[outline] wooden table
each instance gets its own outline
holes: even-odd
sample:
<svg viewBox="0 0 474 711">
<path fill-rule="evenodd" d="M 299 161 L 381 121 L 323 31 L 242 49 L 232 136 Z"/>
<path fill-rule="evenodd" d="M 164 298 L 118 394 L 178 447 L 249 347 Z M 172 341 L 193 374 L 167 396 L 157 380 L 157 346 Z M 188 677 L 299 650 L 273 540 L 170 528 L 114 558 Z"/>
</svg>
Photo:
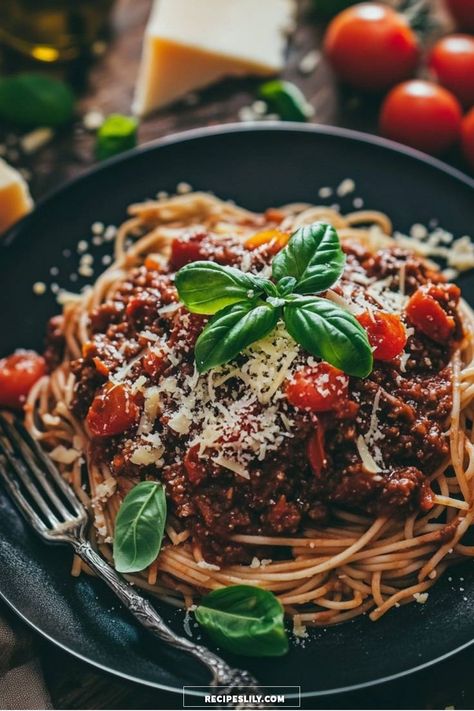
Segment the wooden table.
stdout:
<svg viewBox="0 0 474 711">
<path fill-rule="evenodd" d="M 104 54 L 92 61 L 53 71 L 66 77 L 76 89 L 78 96 L 78 119 L 73 126 L 59 130 L 52 141 L 32 156 L 17 155 L 17 163 L 31 174 L 31 192 L 37 198 L 83 171 L 94 162 L 94 136 L 84 129 L 80 117 L 95 108 L 106 114 L 112 112 L 129 113 L 140 55 L 143 32 L 151 0 L 118 0 L 112 19 L 110 37 Z M 154 691 L 125 682 L 93 669 L 38 638 L 37 642 L 54 705 L 59 709 L 152 709 L 181 708 L 180 696 Z M 474 678 L 470 670 L 474 662 L 474 652 L 467 651 L 442 664 L 401 681 L 343 696 L 305 703 L 304 708 L 444 708 L 448 705 L 466 709 L 474 706 Z M 337 125 L 370 132 L 376 130 L 378 101 L 339 89 L 322 57 L 314 72 L 304 76 L 299 69 L 300 62 L 309 50 L 320 47 L 323 28 L 310 13 L 310 0 L 301 0 L 297 30 L 292 41 L 285 77 L 298 83 L 315 109 L 314 122 Z M 255 101 L 258 81 L 250 80 L 228 80 L 201 93 L 197 106 L 182 102 L 143 122 L 139 131 L 140 143 L 190 128 L 238 120 L 239 109 Z M 2 71 L 17 70 L 24 63 L 17 58 L 4 54 Z M 463 167 L 459 156 L 454 152 L 449 158 L 456 164 Z M 15 137 L 10 135 L 8 141 L 15 152 Z M 441 22 L 446 22 L 441 12 Z"/>
</svg>

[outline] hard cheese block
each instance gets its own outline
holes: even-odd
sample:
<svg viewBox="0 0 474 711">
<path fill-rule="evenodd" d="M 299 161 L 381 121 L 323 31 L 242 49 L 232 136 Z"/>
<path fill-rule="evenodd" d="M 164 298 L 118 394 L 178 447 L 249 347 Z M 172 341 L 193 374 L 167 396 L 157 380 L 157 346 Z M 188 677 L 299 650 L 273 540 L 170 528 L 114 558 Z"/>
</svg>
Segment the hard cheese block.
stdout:
<svg viewBox="0 0 474 711">
<path fill-rule="evenodd" d="M 6 230 L 25 214 L 31 210 L 33 204 L 27 184 L 19 173 L 13 168 L 7 164 L 4 160 L 0 159 L 0 234 Z"/>
<path fill-rule="evenodd" d="M 267 76 L 279 72 L 283 66 L 287 32 L 291 27 L 294 10 L 293 0 L 155 0 L 145 35 L 143 52 L 133 110 L 138 115 L 142 116 L 171 102 L 191 91 L 208 85 L 226 76 L 259 75 Z"/>
</svg>

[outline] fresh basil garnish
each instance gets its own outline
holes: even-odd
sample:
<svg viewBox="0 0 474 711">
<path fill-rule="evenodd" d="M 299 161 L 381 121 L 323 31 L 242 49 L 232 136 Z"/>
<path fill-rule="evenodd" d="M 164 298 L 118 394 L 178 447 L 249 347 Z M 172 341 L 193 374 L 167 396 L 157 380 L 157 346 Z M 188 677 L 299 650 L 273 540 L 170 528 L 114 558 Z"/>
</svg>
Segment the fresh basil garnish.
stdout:
<svg viewBox="0 0 474 711">
<path fill-rule="evenodd" d="M 295 293 L 304 294 L 314 294 L 325 290 L 331 287 L 341 275 L 344 269 L 345 259 L 336 230 L 331 225 L 321 222 L 317 222 L 298 229 L 292 236 L 288 243 L 274 258 L 272 264 L 272 271 L 274 279 L 278 282 L 290 276 L 296 278 L 296 284 L 293 289 Z"/>
<path fill-rule="evenodd" d="M 304 349 L 350 375 L 366 377 L 372 369 L 373 357 L 366 332 L 352 315 L 326 299 L 316 298 L 317 294 L 330 288 L 341 277 L 345 264 L 345 257 L 336 230 L 329 224 L 317 222 L 297 229 L 287 244 L 274 258 L 272 264 L 273 282 L 260 276 L 242 272 L 235 268 L 199 261 L 187 265 L 176 273 L 176 284 L 180 298 L 189 310 L 197 313 L 213 315 L 196 342 L 195 355 L 198 370 L 202 373 L 232 360 L 247 347 L 272 331 L 283 314 L 288 332 Z"/>
<path fill-rule="evenodd" d="M 260 301 L 258 302 L 244 301 L 240 303 L 231 305 L 218 312 L 208 323 L 197 340 L 195 350 L 196 364 L 199 372 L 203 373 L 212 368 L 230 361 L 252 343 L 268 335 L 275 327 L 281 314 L 281 309 L 276 308 L 267 302 Z"/>
<path fill-rule="evenodd" d="M 299 296 L 286 303 L 284 310 L 284 321 L 289 334 L 309 352 L 348 374 L 363 378 L 371 372 L 373 365 L 373 354 L 367 338 L 366 332 L 353 315 L 326 299 L 307 296 Z"/>
<path fill-rule="evenodd" d="M 17 126 L 28 127 L 57 127 L 70 121 L 73 117 L 75 100 L 71 89 L 61 81 L 41 74 L 31 73 L 24 73 L 0 79 L 0 119 L 7 121 Z"/>
<path fill-rule="evenodd" d="M 242 272 L 232 267 L 225 267 L 211 261 L 198 261 L 187 265 L 180 269 L 176 275 L 176 285 L 181 299 L 188 309 L 195 313 L 211 315 L 232 304 L 252 299 L 256 294 L 264 289 L 267 281 Z M 273 283 L 268 282 L 272 288 Z"/>
<path fill-rule="evenodd" d="M 114 536 L 113 553 L 115 568 L 122 573 L 130 573 L 143 570 L 155 560 L 160 550 L 164 533 L 167 512 L 166 499 L 164 489 L 160 483 L 151 481 L 143 481 L 135 486 L 126 496 L 121 505 L 116 519 Z"/>
<path fill-rule="evenodd" d="M 261 657 L 268 656 L 281 656 L 288 652 L 288 641 L 284 626 L 284 608 L 272 592 L 257 587 L 245 585 L 234 585 L 215 590 L 203 598 L 200 604 L 195 611 L 195 616 L 198 622 L 218 645 L 231 652 L 247 656 Z"/>
</svg>

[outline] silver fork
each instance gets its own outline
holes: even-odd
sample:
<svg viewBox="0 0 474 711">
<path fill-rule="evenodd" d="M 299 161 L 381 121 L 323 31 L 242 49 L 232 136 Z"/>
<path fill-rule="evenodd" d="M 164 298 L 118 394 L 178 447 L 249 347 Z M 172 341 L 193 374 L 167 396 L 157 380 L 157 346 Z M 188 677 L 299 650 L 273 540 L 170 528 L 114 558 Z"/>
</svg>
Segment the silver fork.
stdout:
<svg viewBox="0 0 474 711">
<path fill-rule="evenodd" d="M 88 513 L 51 460 L 29 434 L 17 419 L 8 418 L 0 414 L 0 475 L 9 493 L 27 521 L 46 542 L 69 543 L 77 554 L 113 591 L 139 623 L 162 641 L 193 656 L 211 671 L 210 687 L 219 687 L 219 694 L 262 694 L 257 682 L 248 671 L 233 668 L 217 655 L 205 647 L 174 633 L 164 621 L 147 599 L 143 597 L 130 585 L 92 548 L 85 535 L 89 521 Z M 261 706 L 247 706 L 245 708 L 257 708 Z"/>
</svg>

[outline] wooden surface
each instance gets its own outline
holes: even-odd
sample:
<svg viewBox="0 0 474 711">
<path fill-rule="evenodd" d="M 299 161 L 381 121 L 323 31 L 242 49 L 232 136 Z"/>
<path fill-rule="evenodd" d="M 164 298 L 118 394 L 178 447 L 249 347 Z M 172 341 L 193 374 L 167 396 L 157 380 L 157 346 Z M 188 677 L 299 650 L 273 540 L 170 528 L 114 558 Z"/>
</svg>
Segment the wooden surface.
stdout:
<svg viewBox="0 0 474 711">
<path fill-rule="evenodd" d="M 110 36 L 104 54 L 89 62 L 52 71 L 67 78 L 75 88 L 78 96 L 78 118 L 74 125 L 57 132 L 52 141 L 32 156 L 25 156 L 18 149 L 16 137 L 0 126 L 0 140 L 6 141 L 15 163 L 30 174 L 32 194 L 37 198 L 84 170 L 94 162 L 94 137 L 83 128 L 81 116 L 95 108 L 106 114 L 112 112 L 129 113 L 141 48 L 141 40 L 151 0 L 118 0 L 112 19 Z M 181 708 L 180 696 L 139 687 L 95 670 L 39 639 L 37 643 L 55 708 L 68 709 L 150 709 Z M 304 708 L 417 708 L 474 707 L 474 681 L 470 669 L 474 662 L 474 652 L 468 651 L 442 664 L 403 680 L 357 693 L 305 703 Z M 294 81 L 302 88 L 315 110 L 314 122 L 343 126 L 366 131 L 376 131 L 378 100 L 356 95 L 338 87 L 322 58 L 313 74 L 303 75 L 297 67 L 309 50 L 320 47 L 323 30 L 309 11 L 306 0 L 301 0 L 298 27 L 292 41 L 285 77 Z M 227 81 L 201 92 L 197 105 L 181 102 L 142 123 L 139 133 L 140 143 L 194 127 L 238 120 L 239 109 L 255 100 L 259 81 L 249 79 Z M 25 64 L 6 52 L 2 60 L 2 71 L 16 70 Z M 460 167 L 464 167 L 456 152 L 447 157 Z"/>
</svg>

